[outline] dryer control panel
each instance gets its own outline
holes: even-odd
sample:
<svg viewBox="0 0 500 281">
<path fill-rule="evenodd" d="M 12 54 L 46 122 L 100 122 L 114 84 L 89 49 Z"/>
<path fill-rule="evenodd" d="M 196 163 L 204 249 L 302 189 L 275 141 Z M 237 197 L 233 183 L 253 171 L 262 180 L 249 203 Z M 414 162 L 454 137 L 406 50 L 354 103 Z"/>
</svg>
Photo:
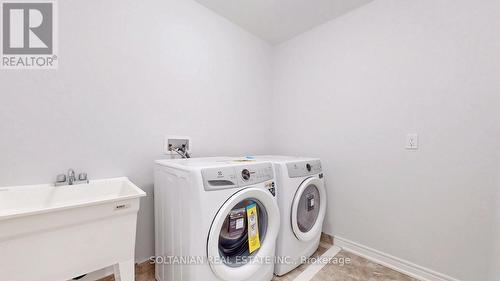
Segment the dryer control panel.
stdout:
<svg viewBox="0 0 500 281">
<path fill-rule="evenodd" d="M 253 164 L 229 166 L 212 168 L 202 169 L 202 176 L 205 191 L 242 187 L 253 185 L 274 179 L 274 172 L 271 163 L 257 163 Z"/>
<path fill-rule="evenodd" d="M 315 160 L 311 161 L 304 161 L 289 163 L 287 163 L 288 174 L 290 178 L 303 177 L 311 175 L 318 174 L 322 172 L 322 168 L 320 160 Z"/>
</svg>

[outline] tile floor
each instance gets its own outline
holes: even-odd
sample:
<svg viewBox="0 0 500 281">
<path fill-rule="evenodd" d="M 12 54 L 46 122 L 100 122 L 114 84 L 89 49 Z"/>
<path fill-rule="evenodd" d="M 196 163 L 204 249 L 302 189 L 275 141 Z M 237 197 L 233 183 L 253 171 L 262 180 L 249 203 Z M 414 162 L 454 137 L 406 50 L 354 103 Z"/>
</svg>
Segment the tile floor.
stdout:
<svg viewBox="0 0 500 281">
<path fill-rule="evenodd" d="M 350 258 L 350 263 L 346 263 L 342 265 L 333 263 L 325 265 L 314 277 L 311 281 L 419 281 L 415 279 L 383 266 L 353 254 L 345 251 L 342 251 L 335 256 L 338 258 Z M 155 281 L 154 274 L 154 267 L 146 263 L 138 266 L 136 272 L 136 281 Z M 306 269 L 308 265 L 302 265 L 293 271 L 281 277 L 274 277 L 272 281 L 292 281 Z M 317 251 L 313 256 L 317 257 L 322 255 L 331 246 L 323 241 Z M 114 277 L 110 276 L 98 281 L 114 281 Z"/>
<path fill-rule="evenodd" d="M 342 265 L 333 263 L 325 265 L 314 277 L 311 281 L 418 281 L 418 280 L 410 277 L 388 268 L 370 261 L 366 259 L 345 251 L 340 251 L 335 257 L 339 258 L 350 259 L 350 263 L 346 263 Z M 292 281 L 306 269 L 308 265 L 301 265 L 293 271 L 283 276 L 279 277 L 276 276 L 272 281 Z M 328 250 L 329 246 L 328 244 L 322 243 L 313 257 L 318 257 Z"/>
<path fill-rule="evenodd" d="M 321 271 L 317 273 L 311 281 L 418 281 L 418 280 L 383 266 L 370 261 L 366 259 L 345 251 L 341 251 L 336 257 L 350 258 L 351 262 L 348 264 L 341 265 L 335 264 L 327 264 Z"/>
<path fill-rule="evenodd" d="M 144 263 L 139 265 L 136 265 L 136 281 L 155 281 L 154 272 L 154 265 L 149 264 L 149 262 Z M 96 281 L 115 281 L 115 279 L 113 276 L 109 276 L 98 280 Z"/>
</svg>

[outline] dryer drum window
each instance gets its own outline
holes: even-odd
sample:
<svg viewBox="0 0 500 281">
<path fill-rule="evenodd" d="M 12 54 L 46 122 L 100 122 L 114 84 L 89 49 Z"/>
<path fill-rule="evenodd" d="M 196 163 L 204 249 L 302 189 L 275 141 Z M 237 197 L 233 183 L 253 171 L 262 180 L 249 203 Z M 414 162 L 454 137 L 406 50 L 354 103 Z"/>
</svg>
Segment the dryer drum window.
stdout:
<svg viewBox="0 0 500 281">
<path fill-rule="evenodd" d="M 224 263 L 229 266 L 234 267 L 240 267 L 247 263 L 258 251 L 258 250 L 250 254 L 249 248 L 248 225 L 248 221 L 246 207 L 256 203 L 258 220 L 259 236 L 261 244 L 262 244 L 265 238 L 268 224 L 268 217 L 267 212 L 263 204 L 256 199 L 246 199 L 241 201 L 234 207 L 232 209 L 226 217 L 219 234 L 219 253 Z"/>
<path fill-rule="evenodd" d="M 319 191 L 316 185 L 311 184 L 305 188 L 301 195 L 297 210 L 297 223 L 300 230 L 305 233 L 310 231 L 316 223 L 319 214 L 320 208 L 321 200 Z"/>
</svg>

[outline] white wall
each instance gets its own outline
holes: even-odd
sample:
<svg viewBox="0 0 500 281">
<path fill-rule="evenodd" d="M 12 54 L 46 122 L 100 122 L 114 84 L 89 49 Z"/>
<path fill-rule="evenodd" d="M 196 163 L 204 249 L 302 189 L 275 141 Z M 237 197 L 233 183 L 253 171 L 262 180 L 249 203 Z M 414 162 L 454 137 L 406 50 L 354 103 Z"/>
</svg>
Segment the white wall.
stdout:
<svg viewBox="0 0 500 281">
<path fill-rule="evenodd" d="M 150 195 L 143 200 L 138 222 L 137 259 L 144 259 L 153 254 L 153 160 L 162 157 L 163 134 L 186 134 L 193 138 L 195 156 L 269 153 L 270 116 L 271 80 L 271 48 L 265 43 L 192 1 L 135 1 L 131 0 L 59 1 L 60 30 L 59 43 L 59 69 L 55 71 L 0 71 L 0 186 L 52 182 L 56 175 L 71 167 L 79 171 L 87 171 L 92 179 L 126 175 Z"/>
<path fill-rule="evenodd" d="M 321 156 L 325 169 L 329 198 L 329 206 L 325 228 L 327 232 L 365 245 L 462 280 L 498 280 L 493 275 L 493 249 L 494 197 L 499 169 L 500 73 L 500 2 L 493 0 L 476 1 L 464 0 L 424 0 L 420 1 L 378 0 L 349 14 L 310 31 L 274 49 L 274 146 L 277 153 Z M 420 133 L 420 151 L 404 150 L 405 134 Z"/>
<path fill-rule="evenodd" d="M 167 134 L 187 134 L 194 138 L 194 156 L 274 153 L 298 154 L 323 157 L 330 199 L 326 231 L 464 280 L 492 280 L 500 259 L 492 246 L 494 238 L 494 193 L 498 183 L 500 59 L 500 6 L 495 0 L 473 1 L 460 0 L 416 1 L 380 0 L 277 47 L 274 51 L 274 71 L 271 76 L 271 50 L 269 46 L 192 1 L 70 0 L 60 2 L 60 63 L 57 71 L 0 71 L 0 185 L 28 184 L 52 181 L 55 175 L 70 167 L 87 171 L 92 178 L 128 176 L 151 196 L 142 201 L 138 230 L 137 258 L 144 259 L 153 253 L 152 161 L 161 157 L 162 135 Z M 418 131 L 422 148 L 417 152 L 404 151 L 404 134 Z M 269 148 L 271 81 L 274 85 L 274 149 Z"/>
</svg>

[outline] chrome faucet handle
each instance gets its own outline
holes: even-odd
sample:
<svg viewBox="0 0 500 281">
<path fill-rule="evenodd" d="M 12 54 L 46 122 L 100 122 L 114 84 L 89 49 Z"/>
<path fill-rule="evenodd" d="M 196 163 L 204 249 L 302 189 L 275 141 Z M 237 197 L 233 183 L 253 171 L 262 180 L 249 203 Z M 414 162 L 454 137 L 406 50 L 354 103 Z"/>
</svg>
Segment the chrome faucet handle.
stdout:
<svg viewBox="0 0 500 281">
<path fill-rule="evenodd" d="M 57 175 L 56 179 L 56 183 L 62 183 L 66 182 L 67 177 L 66 176 L 65 174 L 60 174 L 58 175 Z"/>
<path fill-rule="evenodd" d="M 55 186 L 59 186 L 66 185 L 67 183 L 67 176 L 64 174 L 60 174 L 58 175 L 57 175 L 56 179 Z"/>
<path fill-rule="evenodd" d="M 88 177 L 87 179 L 87 173 L 80 173 L 78 177 L 78 180 L 81 181 L 87 181 Z"/>
</svg>

